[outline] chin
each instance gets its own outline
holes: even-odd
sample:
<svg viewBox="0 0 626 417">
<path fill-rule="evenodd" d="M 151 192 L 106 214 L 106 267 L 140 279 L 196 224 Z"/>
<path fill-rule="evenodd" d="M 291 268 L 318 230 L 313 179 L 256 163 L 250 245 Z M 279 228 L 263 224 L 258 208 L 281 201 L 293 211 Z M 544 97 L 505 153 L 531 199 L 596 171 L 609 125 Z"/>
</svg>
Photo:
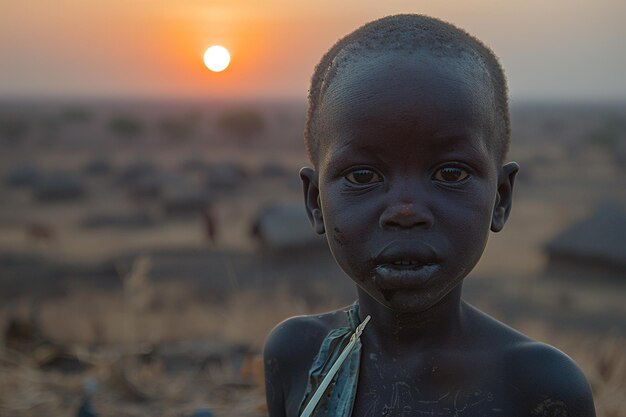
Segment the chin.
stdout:
<svg viewBox="0 0 626 417">
<path fill-rule="evenodd" d="M 439 300 L 428 296 L 427 296 L 419 291 L 399 290 L 379 290 L 380 292 L 376 295 L 375 299 L 381 304 L 393 311 L 401 313 L 421 313 L 426 311 L 433 307 Z"/>
</svg>

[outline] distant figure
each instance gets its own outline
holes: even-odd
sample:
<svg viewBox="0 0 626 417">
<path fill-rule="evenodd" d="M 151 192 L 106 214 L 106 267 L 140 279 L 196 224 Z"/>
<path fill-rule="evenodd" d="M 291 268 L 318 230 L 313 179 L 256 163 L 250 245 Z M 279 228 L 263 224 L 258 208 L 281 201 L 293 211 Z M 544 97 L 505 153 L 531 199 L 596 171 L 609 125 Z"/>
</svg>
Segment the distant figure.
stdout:
<svg viewBox="0 0 626 417">
<path fill-rule="evenodd" d="M 28 351 L 40 341 L 40 330 L 34 325 L 32 321 L 16 317 L 13 317 L 8 320 L 8 324 L 4 332 L 4 345 L 10 349 L 22 352 Z"/>
<path fill-rule="evenodd" d="M 95 411 L 92 405 L 90 397 L 85 397 L 79 408 L 77 413 L 77 417 L 98 417 L 98 415 Z"/>
<path fill-rule="evenodd" d="M 41 322 L 41 300 L 37 297 L 32 297 L 29 304 L 29 313 L 27 317 L 10 317 L 6 328 L 3 337 L 4 344 L 7 348 L 22 352 L 29 352 L 45 341 L 43 334 Z"/>
<path fill-rule="evenodd" d="M 308 116 L 304 136 L 312 167 L 301 170 L 306 210 L 316 233 L 325 234 L 332 253 L 339 266 L 356 283 L 358 298 L 354 304 L 326 314 L 294 317 L 279 324 L 267 338 L 264 353 L 266 395 L 270 417 L 467 416 L 533 417 L 537 416 L 590 417 L 596 415 L 589 385 L 576 364 L 559 350 L 533 340 L 464 302 L 461 296 L 463 280 L 479 261 L 490 233 L 502 231 L 511 209 L 514 180 L 519 168 L 515 162 L 505 163 L 510 134 L 507 89 L 503 71 L 494 53 L 479 40 L 451 24 L 422 15 L 396 15 L 371 22 L 335 43 L 316 67 L 309 94 Z"/>
<path fill-rule="evenodd" d="M 215 216 L 214 209 L 212 203 L 207 203 L 202 211 L 202 215 L 204 226 L 205 236 L 208 241 L 212 244 L 216 244 L 217 230 L 217 221 Z"/>
<path fill-rule="evenodd" d="M 77 412 L 76 417 L 98 417 L 98 415 L 94 409 L 92 403 L 92 398 L 98 387 L 98 384 L 96 380 L 89 378 L 83 383 L 84 395 L 83 400 Z"/>
</svg>

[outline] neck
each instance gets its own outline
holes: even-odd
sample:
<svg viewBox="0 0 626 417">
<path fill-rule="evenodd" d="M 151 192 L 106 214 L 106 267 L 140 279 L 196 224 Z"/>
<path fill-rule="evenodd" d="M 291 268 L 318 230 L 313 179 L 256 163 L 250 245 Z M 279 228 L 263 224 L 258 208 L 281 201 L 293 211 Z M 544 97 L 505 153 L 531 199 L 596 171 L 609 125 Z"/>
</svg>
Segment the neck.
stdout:
<svg viewBox="0 0 626 417">
<path fill-rule="evenodd" d="M 359 305 L 359 314 L 361 321 L 370 314 L 371 320 L 361 338 L 363 342 L 376 351 L 383 351 L 392 354 L 399 354 L 406 351 L 425 350 L 435 346 L 439 348 L 446 345 L 454 336 L 459 336 L 462 329 L 462 308 L 461 295 L 462 285 L 460 284 L 436 304 L 425 311 L 417 312 L 397 312 L 381 304 L 358 287 Z"/>
</svg>

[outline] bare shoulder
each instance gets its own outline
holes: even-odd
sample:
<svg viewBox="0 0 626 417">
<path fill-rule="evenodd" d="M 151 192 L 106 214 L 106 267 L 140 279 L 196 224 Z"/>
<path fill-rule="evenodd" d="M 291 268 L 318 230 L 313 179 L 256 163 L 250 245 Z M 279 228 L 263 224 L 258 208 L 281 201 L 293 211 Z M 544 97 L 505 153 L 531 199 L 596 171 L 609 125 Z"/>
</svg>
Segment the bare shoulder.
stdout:
<svg viewBox="0 0 626 417">
<path fill-rule="evenodd" d="M 275 417 L 286 415 L 286 408 L 293 408 L 294 404 L 289 403 L 299 401 L 304 394 L 307 382 L 308 370 L 316 355 L 324 338 L 332 329 L 346 325 L 345 311 L 350 307 L 346 307 L 325 314 L 291 317 L 278 324 L 270 333 L 266 340 L 264 348 L 264 361 L 267 402 L 270 416 Z"/>
<path fill-rule="evenodd" d="M 264 351 L 266 356 L 273 357 L 289 362 L 293 360 L 298 360 L 309 351 L 314 350 L 317 354 L 317 350 L 323 339 L 330 330 L 345 325 L 345 311 L 350 307 L 345 307 L 330 312 L 316 315 L 304 315 L 291 317 L 283 321 L 274 327 L 266 340 Z"/>
<path fill-rule="evenodd" d="M 518 394 L 523 403 L 528 405 L 532 416 L 595 417 L 595 410 L 591 390 L 586 378 L 578 366 L 569 356 L 552 346 L 531 340 L 518 343 L 507 350 L 504 362 L 506 368 L 505 373 L 507 381 Z"/>
<path fill-rule="evenodd" d="M 586 378 L 576 363 L 566 354 L 554 347 L 534 340 L 475 308 L 468 306 L 467 312 L 473 335 L 481 353 L 489 356 L 488 361 L 498 364 L 497 380 L 502 384 L 501 388 L 511 395 L 509 403 L 516 404 L 518 410 L 526 410 L 521 414 L 536 417 L 594 417 L 595 413 L 591 390 Z M 477 359 L 476 363 L 486 363 Z"/>
</svg>

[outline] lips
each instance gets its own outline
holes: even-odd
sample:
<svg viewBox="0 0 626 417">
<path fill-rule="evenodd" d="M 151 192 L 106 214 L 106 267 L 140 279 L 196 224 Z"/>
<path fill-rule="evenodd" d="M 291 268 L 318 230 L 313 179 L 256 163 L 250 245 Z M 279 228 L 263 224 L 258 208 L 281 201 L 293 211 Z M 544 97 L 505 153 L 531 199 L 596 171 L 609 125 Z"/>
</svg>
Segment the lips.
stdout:
<svg viewBox="0 0 626 417">
<path fill-rule="evenodd" d="M 386 264 L 377 266 L 374 271 L 374 276 L 375 280 L 382 289 L 403 289 L 418 288 L 426 284 L 429 280 L 441 267 L 437 264 L 428 264 L 415 266 L 411 268 L 402 267 Z"/>
<path fill-rule="evenodd" d="M 435 250 L 429 245 L 418 241 L 408 240 L 402 240 L 400 241 L 394 241 L 385 246 L 372 260 L 374 264 L 374 280 L 381 289 L 403 289 L 418 288 L 426 284 L 435 273 L 440 269 L 439 258 Z"/>
</svg>

